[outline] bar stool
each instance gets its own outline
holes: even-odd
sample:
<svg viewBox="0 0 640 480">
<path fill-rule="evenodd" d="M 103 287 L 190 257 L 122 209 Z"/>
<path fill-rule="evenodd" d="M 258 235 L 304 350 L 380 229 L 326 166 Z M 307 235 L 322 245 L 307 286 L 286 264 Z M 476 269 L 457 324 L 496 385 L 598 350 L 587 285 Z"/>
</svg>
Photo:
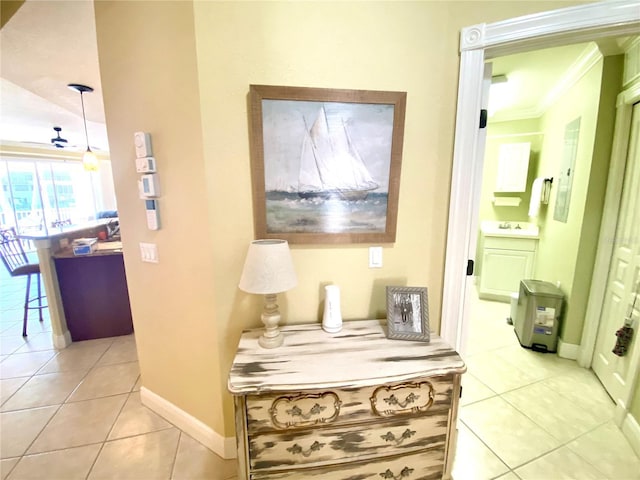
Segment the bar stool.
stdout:
<svg viewBox="0 0 640 480">
<path fill-rule="evenodd" d="M 27 322 L 29 310 L 35 309 L 39 309 L 39 321 L 43 321 L 42 309 L 47 308 L 47 305 L 42 305 L 42 300 L 40 267 L 38 263 L 30 263 L 19 239 L 16 234 L 15 228 L 0 230 L 0 256 L 4 264 L 12 277 L 27 276 L 27 285 L 25 297 L 23 329 L 23 336 L 27 336 Z M 38 293 L 37 297 L 30 298 L 31 276 L 36 275 L 37 281 Z M 38 302 L 38 306 L 30 306 L 31 302 Z"/>
</svg>

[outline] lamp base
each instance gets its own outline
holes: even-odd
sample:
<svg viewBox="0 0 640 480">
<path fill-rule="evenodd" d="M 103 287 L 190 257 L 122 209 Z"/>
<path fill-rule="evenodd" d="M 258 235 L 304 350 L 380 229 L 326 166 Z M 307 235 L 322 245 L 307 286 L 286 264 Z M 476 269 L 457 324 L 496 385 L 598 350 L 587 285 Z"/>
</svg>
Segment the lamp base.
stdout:
<svg viewBox="0 0 640 480">
<path fill-rule="evenodd" d="M 265 326 L 265 332 L 259 337 L 258 342 L 261 347 L 266 348 L 275 348 L 282 345 L 284 338 L 278 327 L 279 322 L 281 317 L 276 302 L 276 294 L 265 294 L 265 304 L 261 319 Z"/>
<path fill-rule="evenodd" d="M 283 343 L 284 336 L 279 331 L 278 336 L 274 337 L 266 337 L 264 334 L 259 337 L 258 342 L 261 347 L 267 349 L 280 347 Z"/>
</svg>

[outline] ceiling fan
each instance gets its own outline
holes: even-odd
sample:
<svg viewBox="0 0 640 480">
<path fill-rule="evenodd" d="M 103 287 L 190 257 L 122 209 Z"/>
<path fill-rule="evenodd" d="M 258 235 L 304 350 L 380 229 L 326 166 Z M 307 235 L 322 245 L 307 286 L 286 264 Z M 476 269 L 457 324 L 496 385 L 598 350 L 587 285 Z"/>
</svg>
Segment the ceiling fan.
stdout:
<svg viewBox="0 0 640 480">
<path fill-rule="evenodd" d="M 56 133 L 57 131 L 57 136 L 51 139 L 51 143 L 57 148 L 63 148 L 67 145 L 68 141 L 60 136 L 60 131 L 61 133 L 62 128 L 58 126 L 54 126 L 53 128 Z"/>
</svg>

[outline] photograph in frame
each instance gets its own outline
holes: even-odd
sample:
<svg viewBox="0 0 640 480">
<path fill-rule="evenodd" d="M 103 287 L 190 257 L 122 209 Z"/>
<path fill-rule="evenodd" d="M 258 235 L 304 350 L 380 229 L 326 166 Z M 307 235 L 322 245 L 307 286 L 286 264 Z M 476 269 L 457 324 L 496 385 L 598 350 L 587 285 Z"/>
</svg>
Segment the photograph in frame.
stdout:
<svg viewBox="0 0 640 480">
<path fill-rule="evenodd" d="M 360 243 L 381 242 L 390 243 L 395 241 L 406 96 L 406 92 L 390 92 L 250 85 L 252 168 L 255 238 L 281 238 L 293 243 Z"/>
<path fill-rule="evenodd" d="M 387 338 L 393 339 L 430 342 L 430 337 L 428 306 L 428 292 L 426 287 L 414 287 L 386 286 L 386 293 L 387 325 Z"/>
</svg>

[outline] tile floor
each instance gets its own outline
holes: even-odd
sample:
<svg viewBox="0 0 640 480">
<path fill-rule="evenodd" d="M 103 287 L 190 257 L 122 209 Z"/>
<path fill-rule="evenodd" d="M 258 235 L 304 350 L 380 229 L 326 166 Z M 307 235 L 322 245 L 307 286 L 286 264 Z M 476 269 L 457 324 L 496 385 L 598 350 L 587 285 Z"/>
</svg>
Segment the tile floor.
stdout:
<svg viewBox="0 0 640 480">
<path fill-rule="evenodd" d="M 223 460 L 140 403 L 140 379 L 133 335 L 76 343 L 59 352 L 52 348 L 49 321 L 30 320 L 28 340 L 21 338 L 23 279 L 10 279 L 2 272 L 0 276 L 0 436 L 1 480 L 36 479 L 58 480 L 85 479 L 149 480 L 192 479 L 224 480 L 236 478 L 235 460 Z M 640 462 L 617 427 L 612 422 L 613 404 L 593 375 L 572 362 L 550 355 L 537 354 L 521 348 L 505 320 L 509 309 L 507 304 L 478 301 L 472 323 L 472 343 L 467 360 L 469 372 L 463 376 L 464 392 L 460 411 L 459 434 L 454 473 L 455 480 L 500 478 L 504 480 L 591 479 L 640 479 Z"/>
<path fill-rule="evenodd" d="M 484 301 L 473 298 L 469 351 L 465 357 L 468 369 L 462 380 L 463 388 L 458 426 L 459 436 L 453 474 L 455 480 L 478 479 L 524 480 L 587 479 L 631 480 L 640 478 L 640 462 L 622 433 L 613 422 L 614 405 L 591 370 L 580 368 L 575 361 L 562 359 L 552 354 L 537 353 L 521 347 L 506 320 L 510 309 L 508 304 Z"/>
<path fill-rule="evenodd" d="M 141 404 L 139 391 L 141 383 L 133 335 L 74 343 L 63 351 L 53 350 L 47 309 L 44 323 L 37 322 L 37 313 L 31 312 L 26 341 L 21 335 L 25 278 L 9 278 L 3 270 L 0 274 L 0 476 L 3 480 L 34 479 L 59 480 L 86 479 L 142 480 L 193 479 L 224 480 L 236 478 L 236 461 L 222 459 L 180 430 Z"/>
</svg>

